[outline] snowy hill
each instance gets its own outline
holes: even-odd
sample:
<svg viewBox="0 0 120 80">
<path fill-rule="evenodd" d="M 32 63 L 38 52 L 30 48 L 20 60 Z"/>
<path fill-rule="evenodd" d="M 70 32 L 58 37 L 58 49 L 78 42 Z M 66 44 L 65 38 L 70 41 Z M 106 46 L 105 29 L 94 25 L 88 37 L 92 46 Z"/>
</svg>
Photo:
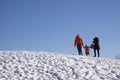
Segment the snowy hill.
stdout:
<svg viewBox="0 0 120 80">
<path fill-rule="evenodd" d="M 74 55 L 58 54 L 46 52 L 40 52 L 22 51 L 0 51 L 0 80 L 120 80 L 120 60 L 107 59 L 103 58 L 97 58 L 89 57 Z"/>
</svg>

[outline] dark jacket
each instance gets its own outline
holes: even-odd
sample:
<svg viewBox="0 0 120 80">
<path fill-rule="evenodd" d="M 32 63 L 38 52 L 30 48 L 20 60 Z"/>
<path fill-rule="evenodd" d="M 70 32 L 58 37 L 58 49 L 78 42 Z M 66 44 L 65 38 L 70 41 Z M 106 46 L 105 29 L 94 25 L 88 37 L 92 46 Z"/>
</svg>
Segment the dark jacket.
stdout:
<svg viewBox="0 0 120 80">
<path fill-rule="evenodd" d="M 99 42 L 99 38 L 97 37 L 96 37 L 93 39 L 94 49 L 98 49 L 99 51 L 100 47 Z"/>
</svg>

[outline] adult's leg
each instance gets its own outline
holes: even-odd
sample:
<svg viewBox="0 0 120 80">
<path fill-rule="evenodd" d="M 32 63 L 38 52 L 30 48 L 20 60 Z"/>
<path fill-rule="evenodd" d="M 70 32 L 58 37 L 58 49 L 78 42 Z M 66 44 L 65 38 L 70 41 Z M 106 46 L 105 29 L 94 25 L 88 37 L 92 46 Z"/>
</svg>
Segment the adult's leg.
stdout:
<svg viewBox="0 0 120 80">
<path fill-rule="evenodd" d="M 99 49 L 97 49 L 98 57 L 100 57 Z"/>
<path fill-rule="evenodd" d="M 77 47 L 79 55 L 82 55 L 82 47 L 79 43 L 77 46 Z"/>
<path fill-rule="evenodd" d="M 94 49 L 94 57 L 96 57 L 96 49 Z"/>
</svg>

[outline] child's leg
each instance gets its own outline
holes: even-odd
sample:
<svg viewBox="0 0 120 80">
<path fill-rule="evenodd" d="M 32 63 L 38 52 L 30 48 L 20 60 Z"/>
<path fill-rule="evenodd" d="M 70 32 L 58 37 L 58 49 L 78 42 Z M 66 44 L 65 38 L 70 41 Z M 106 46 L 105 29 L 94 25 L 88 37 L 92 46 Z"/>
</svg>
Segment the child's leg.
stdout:
<svg viewBox="0 0 120 80">
<path fill-rule="evenodd" d="M 86 52 L 86 56 L 90 55 L 89 54 L 89 52 Z"/>
</svg>

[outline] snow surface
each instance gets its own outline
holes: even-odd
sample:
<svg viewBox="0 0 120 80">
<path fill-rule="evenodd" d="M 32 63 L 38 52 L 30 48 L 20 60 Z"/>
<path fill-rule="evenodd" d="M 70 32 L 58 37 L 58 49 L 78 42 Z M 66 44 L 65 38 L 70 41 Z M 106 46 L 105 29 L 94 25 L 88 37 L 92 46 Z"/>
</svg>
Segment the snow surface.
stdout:
<svg viewBox="0 0 120 80">
<path fill-rule="evenodd" d="M 90 57 L 75 55 L 60 54 L 56 53 L 45 52 L 41 52 L 23 51 L 0 51 L 0 80 L 120 80 L 120 60 L 109 59 L 105 58 L 98 58 Z"/>
</svg>

